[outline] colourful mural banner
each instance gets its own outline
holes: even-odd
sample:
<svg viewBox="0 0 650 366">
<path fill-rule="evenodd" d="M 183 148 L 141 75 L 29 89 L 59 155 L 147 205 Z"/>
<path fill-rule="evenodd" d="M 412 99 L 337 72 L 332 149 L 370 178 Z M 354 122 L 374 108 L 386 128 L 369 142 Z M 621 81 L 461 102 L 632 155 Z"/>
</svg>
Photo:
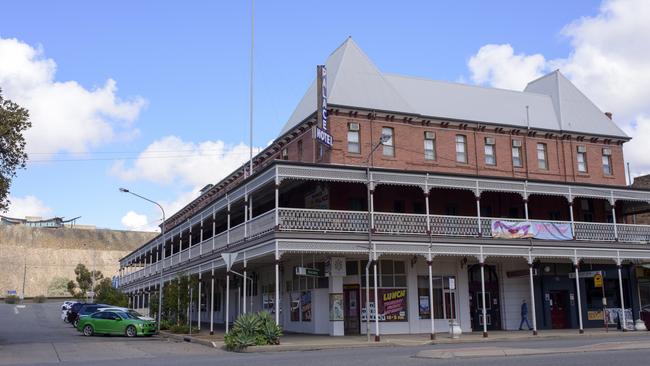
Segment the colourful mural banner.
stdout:
<svg viewBox="0 0 650 366">
<path fill-rule="evenodd" d="M 544 240 L 573 240 L 573 234 L 571 225 L 567 223 L 541 222 L 519 221 L 492 220 L 491 225 L 491 230 L 493 238 L 508 239 L 515 239 L 530 238 Z"/>
</svg>

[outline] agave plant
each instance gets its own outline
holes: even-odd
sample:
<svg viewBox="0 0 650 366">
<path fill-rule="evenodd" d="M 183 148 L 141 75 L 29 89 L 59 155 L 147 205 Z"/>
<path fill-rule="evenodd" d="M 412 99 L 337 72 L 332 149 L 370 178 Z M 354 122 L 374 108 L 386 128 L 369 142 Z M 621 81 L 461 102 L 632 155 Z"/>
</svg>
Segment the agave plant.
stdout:
<svg viewBox="0 0 650 366">
<path fill-rule="evenodd" d="M 232 329 L 225 337 L 226 348 L 233 351 L 240 351 L 250 346 L 272 344 L 278 344 L 282 333 L 281 329 L 274 321 L 271 315 L 267 312 L 263 311 L 264 312 L 244 314 L 240 315 L 235 322 Z"/>
</svg>

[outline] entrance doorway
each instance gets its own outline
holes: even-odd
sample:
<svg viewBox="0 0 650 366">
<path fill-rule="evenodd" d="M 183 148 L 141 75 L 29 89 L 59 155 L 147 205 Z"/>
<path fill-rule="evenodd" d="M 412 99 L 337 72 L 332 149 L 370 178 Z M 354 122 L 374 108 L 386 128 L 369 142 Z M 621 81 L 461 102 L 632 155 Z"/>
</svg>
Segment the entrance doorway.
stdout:
<svg viewBox="0 0 650 366">
<path fill-rule="evenodd" d="M 357 285 L 344 285 L 344 335 L 356 335 L 360 334 L 360 287 Z"/>
<path fill-rule="evenodd" d="M 568 302 L 568 291 L 564 290 L 559 291 L 550 291 L 549 294 L 550 303 L 551 323 L 552 329 L 564 329 L 569 328 L 569 323 L 568 314 L 569 309 Z"/>
<path fill-rule="evenodd" d="M 499 285 L 498 278 L 495 266 L 485 265 L 484 271 L 485 273 L 485 293 L 486 321 L 488 330 L 501 330 L 499 291 Z M 481 269 L 479 264 L 469 266 L 468 272 L 469 280 L 470 306 L 472 330 L 483 330 L 482 298 L 481 277 Z"/>
</svg>

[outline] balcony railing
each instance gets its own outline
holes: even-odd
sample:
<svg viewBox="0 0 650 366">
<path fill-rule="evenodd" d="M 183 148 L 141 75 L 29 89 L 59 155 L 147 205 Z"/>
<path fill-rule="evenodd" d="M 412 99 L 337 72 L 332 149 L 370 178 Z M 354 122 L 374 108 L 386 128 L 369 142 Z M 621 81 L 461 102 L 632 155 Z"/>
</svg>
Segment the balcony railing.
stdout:
<svg viewBox="0 0 650 366">
<path fill-rule="evenodd" d="M 368 213 L 360 211 L 346 211 L 326 210 L 279 208 L 279 225 L 281 230 L 286 231 L 308 231 L 331 232 L 368 232 Z"/>
<path fill-rule="evenodd" d="M 367 233 L 369 225 L 368 211 L 348 211 L 284 208 L 279 208 L 277 230 L 284 231 L 362 233 Z M 275 210 L 271 210 L 232 228 L 191 247 L 164 259 L 164 267 L 169 268 L 189 261 L 190 259 L 209 254 L 214 250 L 222 250 L 228 243 L 232 244 L 257 237 L 276 230 L 275 223 Z M 574 240 L 585 241 L 641 243 L 650 243 L 650 225 L 639 225 L 604 223 L 539 220 L 528 220 L 528 222 L 539 222 L 572 225 Z M 481 217 L 479 230 L 479 218 L 471 216 L 429 215 L 429 228 L 432 236 L 443 237 L 479 237 L 492 238 L 491 223 L 498 218 Z M 379 234 L 398 235 L 408 234 L 417 235 L 427 235 L 427 215 L 375 212 L 373 215 L 375 232 Z M 145 276 L 155 275 L 160 268 L 157 263 L 122 277 L 122 284 L 127 284 Z M 512 222 L 521 222 L 526 221 L 521 219 L 499 218 L 497 219 Z"/>
</svg>

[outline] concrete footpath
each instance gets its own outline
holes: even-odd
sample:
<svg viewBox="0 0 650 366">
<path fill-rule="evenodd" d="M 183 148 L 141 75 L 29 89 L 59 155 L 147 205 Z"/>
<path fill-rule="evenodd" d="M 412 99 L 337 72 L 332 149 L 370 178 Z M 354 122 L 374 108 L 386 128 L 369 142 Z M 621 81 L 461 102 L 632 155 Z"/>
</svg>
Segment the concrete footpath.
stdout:
<svg viewBox="0 0 650 366">
<path fill-rule="evenodd" d="M 497 357 L 543 355 L 556 354 L 569 354 L 593 352 L 614 351 L 648 349 L 650 346 L 650 339 L 646 341 L 618 342 L 607 342 L 575 347 L 526 348 L 500 347 L 487 347 L 452 349 L 444 349 L 426 350 L 418 352 L 415 357 L 422 358 L 439 359 L 462 358 L 474 358 Z"/>
<path fill-rule="evenodd" d="M 316 350 L 379 347 L 400 347 L 434 345 L 485 344 L 496 342 L 508 342 L 570 338 L 580 339 L 591 338 L 605 338 L 608 342 L 602 344 L 594 345 L 597 349 L 586 347 L 566 352 L 585 352 L 593 350 L 603 350 L 604 344 L 622 349 L 635 349 L 640 348 L 640 344 L 644 343 L 643 349 L 650 346 L 650 332 L 624 332 L 613 330 L 607 332 L 603 329 L 591 329 L 580 335 L 576 330 L 553 330 L 541 331 L 536 336 L 529 332 L 523 331 L 498 331 L 490 332 L 488 338 L 484 338 L 481 332 L 465 333 L 458 339 L 451 339 L 447 333 L 436 334 L 436 339 L 432 341 L 428 334 L 406 335 L 383 335 L 380 342 L 368 341 L 366 335 L 334 337 L 323 335 L 297 334 L 290 333 L 283 336 L 280 345 L 270 346 L 256 346 L 247 348 L 245 352 L 309 351 Z M 462 349 L 436 349 L 441 353 L 423 354 L 418 357 L 437 358 L 464 357 L 484 357 L 478 352 L 483 352 L 485 356 L 491 355 L 502 356 L 506 353 L 523 355 L 527 352 L 542 351 L 538 349 L 526 350 L 522 348 L 509 350 L 501 347 L 466 347 Z M 214 336 L 204 330 L 197 334 L 189 335 L 176 335 L 161 331 L 161 336 L 183 341 L 195 343 L 214 348 L 224 348 L 223 334 L 224 330 L 215 330 Z M 624 342 L 627 336 L 647 337 L 649 341 Z M 456 352 L 467 351 L 466 356 L 456 356 Z M 472 356 L 471 351 L 476 351 L 477 355 Z M 633 348 L 620 348 L 621 347 L 635 347 Z M 557 348 L 553 353 L 558 353 Z"/>
</svg>

